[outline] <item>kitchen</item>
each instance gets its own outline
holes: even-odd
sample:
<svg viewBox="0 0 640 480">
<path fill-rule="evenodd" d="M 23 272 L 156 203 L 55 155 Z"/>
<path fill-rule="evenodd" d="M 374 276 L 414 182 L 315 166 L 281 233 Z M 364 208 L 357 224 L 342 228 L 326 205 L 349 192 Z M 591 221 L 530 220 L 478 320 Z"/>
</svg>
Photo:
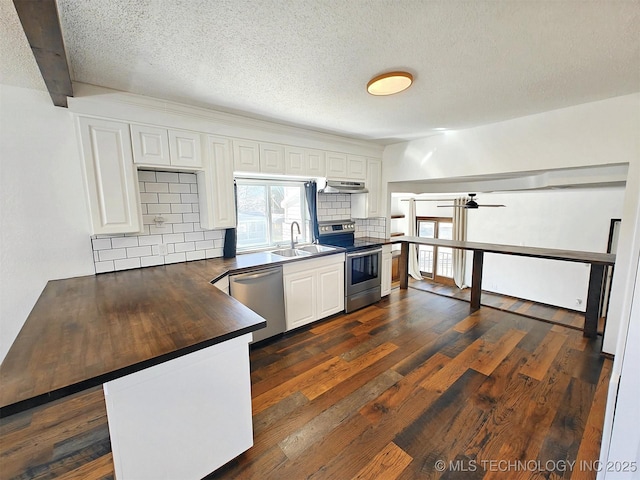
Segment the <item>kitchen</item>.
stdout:
<svg viewBox="0 0 640 480">
<path fill-rule="evenodd" d="M 48 280 L 94 274 L 94 260 L 89 239 L 89 223 L 77 220 L 87 218 L 81 163 L 73 122 L 68 113 L 52 107 L 43 92 L 3 85 L 2 110 L 16 115 L 3 115 L 3 283 L 3 353 L 7 350 Z M 632 95 L 569 108 L 500 125 L 482 127 L 453 135 L 444 135 L 396 147 L 407 152 L 449 150 L 447 157 L 434 156 L 434 168 L 452 177 L 533 169 L 553 169 L 561 165 L 569 168 L 578 167 L 586 150 L 592 163 L 627 162 L 630 169 L 626 190 L 637 193 L 637 156 L 633 141 L 636 122 L 637 96 Z M 407 175 L 417 170 L 412 161 L 421 161 L 414 153 L 398 155 L 390 149 L 356 140 L 331 137 L 295 127 L 287 128 L 267 122 L 193 109 L 193 116 L 184 116 L 187 107 L 169 102 L 155 103 L 147 98 L 139 98 L 143 106 L 134 106 L 135 96 L 109 92 L 80 84 L 76 89 L 78 115 L 93 115 L 138 124 L 169 127 L 258 142 L 354 155 L 381 160 L 382 174 L 380 203 L 382 212 L 370 218 L 385 218 L 386 182 L 407 181 Z M 487 154 L 495 159 L 479 164 L 471 162 L 453 165 L 447 169 L 444 164 L 451 155 L 459 157 L 460 145 L 469 145 L 484 149 L 483 139 L 491 138 L 496 147 Z M 621 243 L 627 250 L 627 265 L 633 257 L 634 198 L 626 200 L 623 218 L 628 219 Z M 516 144 L 529 146 L 530 151 L 520 164 L 512 165 L 513 159 L 523 156 Z M 30 166 L 35 164 L 43 175 L 33 175 L 34 168 L 26 168 L 27 158 Z M 564 138 L 553 137 L 554 130 L 566 133 Z M 201 241 L 213 240 L 215 250 L 222 236 Z M 401 159 L 402 165 L 394 165 L 388 158 Z M 622 277 L 630 274 L 622 269 L 615 271 Z M 559 151 L 569 158 L 558 161 Z M 622 286 L 614 294 L 625 296 Z M 367 220 L 366 230 L 371 231 L 369 224 L 378 220 Z M 4 174 L 12 171 L 11 182 Z M 153 107 L 152 112 L 145 111 L 145 105 Z M 507 130 L 511 141 L 504 140 Z M 617 308 L 623 308 L 624 302 L 620 301 Z M 32 221 L 25 223 L 26 214 Z M 615 352 L 615 339 L 611 352 Z"/>
</svg>

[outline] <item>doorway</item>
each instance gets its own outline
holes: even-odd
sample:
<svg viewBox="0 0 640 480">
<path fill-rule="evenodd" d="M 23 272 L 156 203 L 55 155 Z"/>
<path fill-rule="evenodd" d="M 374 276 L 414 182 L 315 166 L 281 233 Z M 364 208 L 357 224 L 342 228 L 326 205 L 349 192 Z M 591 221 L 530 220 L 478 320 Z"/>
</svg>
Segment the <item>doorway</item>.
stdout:
<svg viewBox="0 0 640 480">
<path fill-rule="evenodd" d="M 425 245 L 419 245 L 417 251 L 420 270 L 423 276 L 437 282 L 449 285 L 454 285 L 453 274 L 453 250 L 450 248 Z M 452 218 L 440 217 L 416 217 L 416 229 L 418 237 L 429 238 L 446 239 L 451 240 L 453 237 L 453 222 Z"/>
</svg>

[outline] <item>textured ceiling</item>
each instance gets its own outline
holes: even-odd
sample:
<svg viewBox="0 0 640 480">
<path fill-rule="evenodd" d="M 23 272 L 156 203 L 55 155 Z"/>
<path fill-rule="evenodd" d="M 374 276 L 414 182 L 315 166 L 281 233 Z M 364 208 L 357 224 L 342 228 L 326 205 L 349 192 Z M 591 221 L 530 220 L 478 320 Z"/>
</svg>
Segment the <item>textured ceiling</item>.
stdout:
<svg viewBox="0 0 640 480">
<path fill-rule="evenodd" d="M 74 81 L 323 130 L 385 143 L 430 135 L 438 128 L 459 129 L 640 91 L 640 0 L 471 1 L 347 0 L 58 0 L 63 32 Z M 416 77 L 413 88 L 391 97 L 372 97 L 364 90 L 368 80 L 379 73 L 405 68 Z M 16 76 L 2 69 L 4 83 L 13 83 Z M 18 61 L 25 73 L 34 70 Z"/>
</svg>

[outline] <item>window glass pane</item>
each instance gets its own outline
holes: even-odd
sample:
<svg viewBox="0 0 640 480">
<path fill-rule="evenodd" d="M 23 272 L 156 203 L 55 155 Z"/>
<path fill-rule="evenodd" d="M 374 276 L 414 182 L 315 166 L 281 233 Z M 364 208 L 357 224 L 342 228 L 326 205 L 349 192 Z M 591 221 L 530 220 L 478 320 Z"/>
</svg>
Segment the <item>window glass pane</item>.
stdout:
<svg viewBox="0 0 640 480">
<path fill-rule="evenodd" d="M 438 257 L 437 262 L 437 275 L 445 277 L 452 278 L 453 276 L 452 259 L 452 249 L 444 247 L 438 247 L 437 252 Z"/>
<path fill-rule="evenodd" d="M 237 245 L 238 249 L 265 246 L 269 245 L 268 238 L 269 238 L 266 194 L 267 190 L 266 186 L 262 185 L 249 185 L 237 184 L 238 223 L 237 232 Z"/>
<path fill-rule="evenodd" d="M 450 222 L 444 222 L 440 221 L 439 223 L 438 230 L 438 238 L 452 240 L 452 223 Z"/>
<path fill-rule="evenodd" d="M 300 226 L 301 233 L 294 232 L 294 237 L 297 242 L 308 242 L 310 237 L 310 231 L 304 186 L 303 182 L 287 182 L 272 180 L 237 179 L 238 226 L 237 228 L 238 250 L 245 250 L 284 245 L 291 241 L 291 225 L 296 220 Z"/>
<path fill-rule="evenodd" d="M 431 221 L 418 221 L 418 236 L 428 238 L 434 238 L 435 234 L 435 222 Z"/>
</svg>

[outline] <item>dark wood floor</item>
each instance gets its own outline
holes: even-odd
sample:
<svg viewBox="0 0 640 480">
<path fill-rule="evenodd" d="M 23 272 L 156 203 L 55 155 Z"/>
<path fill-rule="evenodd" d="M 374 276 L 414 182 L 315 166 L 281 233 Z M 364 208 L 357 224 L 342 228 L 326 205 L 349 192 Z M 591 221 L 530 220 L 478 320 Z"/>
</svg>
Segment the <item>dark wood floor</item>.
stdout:
<svg viewBox="0 0 640 480">
<path fill-rule="evenodd" d="M 582 330 L 584 327 L 585 317 L 584 313 L 555 306 L 542 304 L 528 300 L 490 292 L 483 290 L 481 297 L 481 305 L 498 309 L 560 325 Z M 428 279 L 418 280 L 410 278 L 409 285 L 413 288 L 469 302 L 470 298 L 470 288 L 460 289 L 454 285 L 447 285 L 435 282 Z M 600 319 L 598 326 L 598 333 L 602 334 L 604 330 L 604 319 Z"/>
<path fill-rule="evenodd" d="M 254 422 L 254 447 L 211 475 L 209 479 L 285 479 L 546 478 L 595 478 L 595 473 L 579 470 L 580 461 L 597 461 L 611 361 L 600 356 L 599 340 L 587 340 L 578 331 L 485 307 L 469 316 L 467 303 L 413 289 L 395 290 L 387 299 L 359 311 L 331 318 L 251 351 Z M 0 470 L 2 478 L 112 478 L 113 474 L 104 405 L 99 389 L 4 419 L 0 429 Z M 561 461 L 578 461 L 574 470 L 560 471 Z M 444 471 L 438 471 L 439 461 L 444 461 Z"/>
</svg>

